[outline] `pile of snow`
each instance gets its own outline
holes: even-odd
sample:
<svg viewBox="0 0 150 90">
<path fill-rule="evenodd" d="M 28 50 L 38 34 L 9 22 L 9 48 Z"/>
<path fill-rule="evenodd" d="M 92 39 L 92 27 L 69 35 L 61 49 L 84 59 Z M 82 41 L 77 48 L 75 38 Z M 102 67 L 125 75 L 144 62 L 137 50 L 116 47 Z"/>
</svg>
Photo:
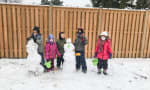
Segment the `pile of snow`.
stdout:
<svg viewBox="0 0 150 90">
<path fill-rule="evenodd" d="M 64 67 L 62 71 L 58 71 L 46 73 L 44 73 L 41 75 L 36 77 L 28 75 L 27 71 L 29 67 L 25 65 L 29 62 L 25 59 L 0 59 L 0 86 L 1 90 L 149 90 L 150 88 L 150 59 L 113 59 L 109 61 L 109 71 L 108 69 L 109 76 L 99 75 L 96 74 L 97 70 L 96 67 L 92 66 L 91 59 L 87 59 L 87 62 L 88 70 L 87 74 L 83 74 L 82 72 L 76 72 L 75 69 L 75 61 L 70 58 L 70 61 L 66 60 L 64 64 Z"/>
<path fill-rule="evenodd" d="M 34 39 L 32 39 L 28 41 L 26 47 L 28 55 L 27 58 L 28 64 L 27 65 L 29 69 L 28 71 L 32 74 L 36 75 L 40 75 L 44 70 L 40 64 L 41 62 L 41 57 L 38 53 L 37 51 L 38 49 L 38 45 L 32 40 Z"/>
</svg>

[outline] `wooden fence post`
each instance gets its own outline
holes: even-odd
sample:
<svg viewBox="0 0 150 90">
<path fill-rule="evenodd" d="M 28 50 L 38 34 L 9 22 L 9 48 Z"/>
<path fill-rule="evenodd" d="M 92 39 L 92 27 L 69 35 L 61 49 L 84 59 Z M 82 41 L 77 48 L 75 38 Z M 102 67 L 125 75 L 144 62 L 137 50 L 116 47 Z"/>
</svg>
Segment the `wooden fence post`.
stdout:
<svg viewBox="0 0 150 90">
<path fill-rule="evenodd" d="M 98 36 L 102 30 L 101 31 L 102 21 L 102 16 L 103 12 L 102 14 L 103 9 L 101 9 L 103 8 L 99 9 L 99 15 L 98 19 L 99 17 L 98 22 L 98 29 L 97 27 L 98 31 L 97 29 L 98 34 L 97 32 Z"/>
<path fill-rule="evenodd" d="M 143 28 L 142 42 L 141 47 L 141 58 L 144 58 L 144 49 L 145 47 L 144 48 L 145 44 L 146 35 L 148 23 L 149 18 L 148 20 L 149 14 L 149 12 L 147 11 L 145 11 L 144 23 Z"/>
<path fill-rule="evenodd" d="M 53 10 L 52 12 L 53 8 L 51 5 L 49 8 L 49 18 L 50 18 L 49 22 L 50 26 L 49 24 L 50 33 L 53 33 L 53 22 L 52 24 L 53 20 Z"/>
</svg>

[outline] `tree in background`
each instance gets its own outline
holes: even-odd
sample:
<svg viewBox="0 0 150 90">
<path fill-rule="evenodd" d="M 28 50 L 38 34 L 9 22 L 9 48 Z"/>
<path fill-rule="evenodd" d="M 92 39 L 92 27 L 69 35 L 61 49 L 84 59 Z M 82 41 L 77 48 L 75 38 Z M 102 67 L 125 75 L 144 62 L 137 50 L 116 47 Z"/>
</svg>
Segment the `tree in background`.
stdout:
<svg viewBox="0 0 150 90">
<path fill-rule="evenodd" d="M 57 0 L 51 0 L 51 4 L 53 5 L 57 5 L 62 6 L 63 5 L 63 1 Z"/>
<path fill-rule="evenodd" d="M 41 0 L 41 4 L 44 5 L 57 5 L 62 6 L 63 5 L 63 1 L 57 0 Z"/>
<path fill-rule="evenodd" d="M 137 0 L 136 5 L 137 3 L 136 8 L 137 9 L 143 9 L 150 8 L 150 1 L 148 0 Z"/>
<path fill-rule="evenodd" d="M 97 7 L 108 8 L 121 8 L 121 9 L 125 8 L 129 6 L 133 6 L 131 5 L 133 1 L 134 0 L 91 0 L 93 7 Z M 130 4 L 130 2 L 131 2 L 131 3 Z"/>
<path fill-rule="evenodd" d="M 50 5 L 50 1 L 46 0 L 41 0 L 41 4 L 44 5 Z"/>
</svg>

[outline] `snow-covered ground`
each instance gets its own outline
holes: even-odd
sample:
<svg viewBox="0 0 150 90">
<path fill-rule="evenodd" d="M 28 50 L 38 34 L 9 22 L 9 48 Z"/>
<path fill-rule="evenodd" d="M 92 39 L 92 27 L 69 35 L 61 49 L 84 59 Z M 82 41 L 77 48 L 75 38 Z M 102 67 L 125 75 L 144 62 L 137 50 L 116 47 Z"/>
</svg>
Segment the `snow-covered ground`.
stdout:
<svg viewBox="0 0 150 90">
<path fill-rule="evenodd" d="M 41 75 L 36 77 L 29 74 L 28 75 L 28 71 L 29 67 L 25 64 L 27 64 L 27 59 L 0 59 L 0 90 L 150 90 L 150 59 L 113 59 L 109 61 L 109 71 L 108 69 L 109 76 L 99 75 L 96 74 L 97 68 L 92 65 L 91 60 L 92 59 L 87 59 L 88 70 L 87 74 L 83 74 L 82 72 L 76 72 L 74 67 L 75 65 L 75 61 L 71 59 L 69 61 L 65 61 L 63 70 L 62 71 L 58 71 L 46 73 L 44 73 Z"/>
</svg>

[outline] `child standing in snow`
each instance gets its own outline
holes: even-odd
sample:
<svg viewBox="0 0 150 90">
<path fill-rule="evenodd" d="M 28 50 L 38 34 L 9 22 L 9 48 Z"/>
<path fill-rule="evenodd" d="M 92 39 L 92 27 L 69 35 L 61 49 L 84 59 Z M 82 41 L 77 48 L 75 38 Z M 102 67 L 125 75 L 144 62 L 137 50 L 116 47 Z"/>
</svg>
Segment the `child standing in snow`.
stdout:
<svg viewBox="0 0 150 90">
<path fill-rule="evenodd" d="M 98 62 L 97 66 L 98 70 L 98 74 L 101 74 L 101 69 L 103 69 L 103 74 L 106 75 L 107 75 L 108 63 L 108 59 L 111 58 L 112 58 L 112 52 L 110 39 L 108 37 L 108 33 L 106 32 L 102 32 L 99 36 L 99 40 L 98 38 L 95 52 L 95 56 L 94 57 L 98 58 Z"/>
<path fill-rule="evenodd" d="M 45 57 L 47 61 L 51 61 L 51 68 L 48 69 L 48 71 L 52 70 L 53 72 L 54 68 L 54 58 L 55 60 L 57 54 L 58 57 L 61 57 L 61 55 L 58 50 L 57 47 L 56 43 L 54 41 L 54 37 L 51 33 L 48 38 L 48 41 L 46 42 L 45 49 Z"/>
<path fill-rule="evenodd" d="M 60 32 L 59 35 L 59 40 L 56 41 L 56 42 L 58 49 L 59 53 L 60 51 L 61 57 L 58 57 L 57 60 L 57 69 L 60 69 L 61 65 L 63 65 L 64 60 L 63 55 L 64 57 L 64 44 L 66 43 L 65 36 L 64 32 Z"/>
<path fill-rule="evenodd" d="M 81 28 L 79 28 L 77 34 L 77 36 L 74 43 L 75 47 L 76 59 L 76 69 L 77 71 L 80 70 L 80 66 L 82 66 L 82 72 L 85 73 L 87 72 L 87 67 L 85 59 L 85 45 L 88 44 L 88 40 L 87 39 L 84 35 L 83 29 Z"/>
</svg>

